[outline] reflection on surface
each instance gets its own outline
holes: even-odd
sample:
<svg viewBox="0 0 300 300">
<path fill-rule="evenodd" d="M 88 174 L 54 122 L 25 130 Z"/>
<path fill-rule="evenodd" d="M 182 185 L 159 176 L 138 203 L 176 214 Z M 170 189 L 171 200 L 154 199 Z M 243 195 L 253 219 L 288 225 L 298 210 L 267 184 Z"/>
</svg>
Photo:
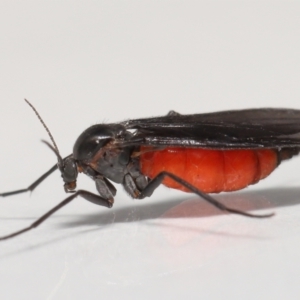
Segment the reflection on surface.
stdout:
<svg viewBox="0 0 300 300">
<path fill-rule="evenodd" d="M 200 198 L 191 194 L 186 194 L 180 198 L 163 200 L 159 201 L 154 201 L 150 198 L 140 201 L 141 200 L 134 201 L 134 208 L 132 203 L 120 208 L 113 208 L 109 210 L 102 209 L 100 213 L 99 210 L 94 214 L 80 216 L 77 220 L 73 220 L 69 222 L 65 222 L 60 225 L 64 227 L 86 225 L 107 225 L 113 223 L 123 223 L 155 219 L 158 218 L 198 218 L 228 214 L 219 210 Z M 217 194 L 212 196 L 229 207 L 245 211 L 262 210 L 267 208 L 271 212 L 276 212 L 276 207 L 297 205 L 300 204 L 300 188 L 276 188 L 263 190 Z"/>
</svg>

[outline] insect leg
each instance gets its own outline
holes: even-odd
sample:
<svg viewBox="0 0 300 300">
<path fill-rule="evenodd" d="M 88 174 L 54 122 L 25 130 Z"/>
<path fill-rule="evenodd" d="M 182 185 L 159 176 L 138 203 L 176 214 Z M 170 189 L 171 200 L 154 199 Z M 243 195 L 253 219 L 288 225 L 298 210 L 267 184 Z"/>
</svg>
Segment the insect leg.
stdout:
<svg viewBox="0 0 300 300">
<path fill-rule="evenodd" d="M 224 211 L 249 217 L 258 218 L 263 218 L 270 217 L 274 215 L 274 213 L 261 215 L 257 215 L 249 213 L 239 210 L 231 208 L 230 208 L 226 206 L 207 194 L 198 189 L 181 178 L 171 173 L 167 172 L 161 172 L 149 182 L 149 183 L 141 192 L 138 198 L 138 199 L 142 199 L 151 195 L 156 188 L 160 185 L 165 177 L 168 177 L 172 179 L 188 189 L 202 198 L 214 206 L 223 211 Z"/>
<path fill-rule="evenodd" d="M 113 205 L 113 199 L 105 199 L 101 197 L 100 196 L 84 190 L 79 190 L 76 192 L 68 197 L 50 210 L 42 216 L 29 226 L 13 233 L 5 236 L 0 237 L 0 240 L 3 240 L 8 239 L 21 234 L 37 227 L 53 214 L 60 209 L 69 203 L 73 200 L 78 196 L 80 196 L 89 201 L 95 204 L 107 207 L 107 208 L 111 208 Z"/>
<path fill-rule="evenodd" d="M 58 168 L 57 164 L 56 164 L 49 170 L 41 176 L 28 187 L 27 188 L 13 191 L 10 192 L 0 193 L 0 197 L 4 197 L 13 195 L 26 192 L 28 191 L 32 191 L 45 179 Z"/>
</svg>

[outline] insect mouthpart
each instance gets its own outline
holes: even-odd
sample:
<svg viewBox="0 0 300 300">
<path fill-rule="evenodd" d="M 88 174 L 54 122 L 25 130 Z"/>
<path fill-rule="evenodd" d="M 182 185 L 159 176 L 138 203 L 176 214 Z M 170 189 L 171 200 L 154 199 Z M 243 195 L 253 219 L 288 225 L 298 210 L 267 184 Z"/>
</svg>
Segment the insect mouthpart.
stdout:
<svg viewBox="0 0 300 300">
<path fill-rule="evenodd" d="M 64 189 L 66 193 L 75 192 L 76 187 L 77 185 L 76 186 L 76 181 L 72 181 L 74 182 L 65 183 L 64 185 Z"/>
</svg>

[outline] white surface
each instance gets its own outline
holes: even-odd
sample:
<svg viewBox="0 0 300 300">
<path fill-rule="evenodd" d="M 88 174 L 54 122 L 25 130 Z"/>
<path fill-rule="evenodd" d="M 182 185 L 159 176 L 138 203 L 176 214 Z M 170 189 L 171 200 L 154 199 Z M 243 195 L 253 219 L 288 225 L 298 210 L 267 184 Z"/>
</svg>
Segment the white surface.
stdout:
<svg viewBox="0 0 300 300">
<path fill-rule="evenodd" d="M 1 103 L 0 152 L 0 190 L 5 191 L 25 187 L 55 163 L 55 156 L 39 140 L 49 138 L 32 112 L 22 100 L 26 96 L 36 107 L 50 128 L 63 155 L 69 154 L 78 135 L 91 124 L 166 114 L 171 108 L 185 114 L 246 107 L 289 107 L 300 108 L 300 6 L 299 2 L 251 1 L 55 1 L 1 1 L 0 6 L 0 99 Z M 159 299 L 182 299 L 188 296 L 192 299 L 299 299 L 300 257 L 300 195 L 299 178 L 300 160 L 297 158 L 280 166 L 270 177 L 259 184 L 240 192 L 215 196 L 234 208 L 255 209 L 257 213 L 276 211 L 276 217 L 264 220 L 256 220 L 220 213 L 197 197 L 161 187 L 150 199 L 141 202 L 130 200 L 119 185 L 115 207 L 110 210 L 92 205 L 80 199 L 65 207 L 37 229 L 0 244 L 0 299 Z M 0 222 L 0 234 L 6 234 L 28 225 L 65 197 L 60 176 L 56 172 L 31 195 L 27 194 L 1 199 Z M 78 186 L 94 191 L 93 182 L 80 175 Z"/>
</svg>

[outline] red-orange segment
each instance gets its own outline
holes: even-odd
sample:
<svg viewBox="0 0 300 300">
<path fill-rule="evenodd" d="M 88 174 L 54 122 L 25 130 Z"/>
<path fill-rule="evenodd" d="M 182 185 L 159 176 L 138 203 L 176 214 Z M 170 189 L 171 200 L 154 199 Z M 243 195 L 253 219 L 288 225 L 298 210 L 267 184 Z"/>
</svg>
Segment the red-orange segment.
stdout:
<svg viewBox="0 0 300 300">
<path fill-rule="evenodd" d="M 278 156 L 276 151 L 271 149 L 255 150 L 213 150 L 197 148 L 169 147 L 162 150 L 153 150 L 151 147 L 141 146 L 140 166 L 142 173 L 150 178 L 154 177 L 162 171 L 167 171 L 178 176 L 196 187 L 202 191 L 208 193 L 217 193 L 223 191 L 232 191 L 241 189 L 255 183 L 269 175 L 278 166 Z M 167 177 L 162 183 L 166 186 L 188 192 L 190 192 L 178 183 Z"/>
</svg>

